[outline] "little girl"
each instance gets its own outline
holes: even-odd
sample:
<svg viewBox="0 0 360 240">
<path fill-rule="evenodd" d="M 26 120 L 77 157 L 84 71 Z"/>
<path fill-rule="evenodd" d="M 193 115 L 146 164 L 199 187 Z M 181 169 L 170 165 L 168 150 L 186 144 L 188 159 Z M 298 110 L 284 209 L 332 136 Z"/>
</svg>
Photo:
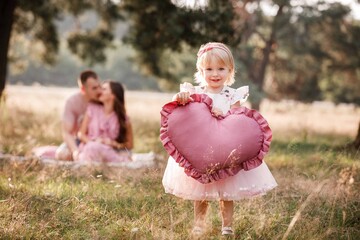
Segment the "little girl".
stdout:
<svg viewBox="0 0 360 240">
<path fill-rule="evenodd" d="M 233 235 L 234 233 L 232 228 L 234 200 L 239 200 L 248 197 L 252 197 L 262 195 L 277 186 L 276 182 L 264 161 L 258 168 L 247 171 L 242 170 L 235 175 L 218 181 L 207 184 L 203 184 L 192 178 L 186 175 L 183 168 L 178 165 L 172 157 L 169 157 L 168 163 L 162 181 L 166 192 L 187 200 L 194 200 L 194 226 L 192 233 L 199 236 L 205 232 L 205 218 L 208 206 L 208 200 L 219 200 L 222 220 L 222 235 Z M 185 83 L 180 86 L 180 92 L 175 95 L 173 99 L 180 104 L 186 104 L 192 100 L 190 96 L 193 93 L 206 94 L 213 100 L 213 105 L 212 114 L 217 115 L 226 114 L 232 107 L 238 107 L 245 102 L 248 96 L 248 86 L 235 89 L 228 87 L 235 82 L 234 76 L 235 72 L 234 60 L 232 54 L 226 45 L 214 42 L 210 42 L 200 47 L 197 57 L 195 80 L 200 86 L 193 86 L 189 83 Z"/>
<path fill-rule="evenodd" d="M 119 162 L 130 161 L 130 157 L 127 150 L 133 149 L 133 139 L 131 123 L 126 115 L 124 96 L 124 88 L 120 83 L 112 81 L 107 81 L 102 84 L 102 91 L 99 100 L 102 104 L 89 103 L 80 129 L 79 136 L 81 143 L 79 147 L 80 151 L 76 160 L 92 162 Z"/>
</svg>

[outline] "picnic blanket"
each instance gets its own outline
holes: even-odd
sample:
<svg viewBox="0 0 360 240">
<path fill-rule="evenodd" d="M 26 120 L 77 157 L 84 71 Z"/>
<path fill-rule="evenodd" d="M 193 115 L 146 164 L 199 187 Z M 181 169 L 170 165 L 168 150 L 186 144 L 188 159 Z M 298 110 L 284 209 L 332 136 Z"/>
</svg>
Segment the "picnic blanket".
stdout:
<svg viewBox="0 0 360 240">
<path fill-rule="evenodd" d="M 46 146 L 34 148 L 31 155 L 27 156 L 17 156 L 9 154 L 4 154 L 0 152 L 0 160 L 2 159 L 21 162 L 32 160 L 35 158 L 42 164 L 46 165 L 59 166 L 63 166 L 71 168 L 78 168 L 86 166 L 102 166 L 106 165 L 108 167 L 117 167 L 133 169 L 146 168 L 155 167 L 156 163 L 156 154 L 152 152 L 144 153 L 132 153 L 131 156 L 132 161 L 126 162 L 113 163 L 93 162 L 87 162 L 67 161 L 59 160 L 55 159 L 55 151 L 58 146 Z"/>
</svg>

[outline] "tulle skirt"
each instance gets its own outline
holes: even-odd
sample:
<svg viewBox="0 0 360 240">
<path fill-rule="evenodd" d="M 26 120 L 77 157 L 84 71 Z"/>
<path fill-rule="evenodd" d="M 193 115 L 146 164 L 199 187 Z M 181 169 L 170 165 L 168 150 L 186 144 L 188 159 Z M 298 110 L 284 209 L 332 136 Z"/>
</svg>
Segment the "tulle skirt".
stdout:
<svg viewBox="0 0 360 240">
<path fill-rule="evenodd" d="M 242 170 L 235 175 L 209 184 L 203 184 L 192 178 L 186 175 L 183 168 L 179 166 L 173 158 L 169 157 L 166 169 L 165 170 L 162 182 L 166 193 L 169 193 L 181 198 L 189 200 L 237 200 L 263 195 L 268 191 L 276 187 L 277 183 L 265 162 L 264 162 L 259 166 L 251 170 L 247 171 Z"/>
</svg>

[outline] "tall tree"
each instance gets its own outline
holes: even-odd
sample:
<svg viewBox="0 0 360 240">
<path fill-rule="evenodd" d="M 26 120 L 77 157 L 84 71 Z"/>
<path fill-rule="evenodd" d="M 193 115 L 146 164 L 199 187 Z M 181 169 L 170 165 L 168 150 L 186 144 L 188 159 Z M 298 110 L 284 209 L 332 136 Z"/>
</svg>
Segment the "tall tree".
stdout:
<svg viewBox="0 0 360 240">
<path fill-rule="evenodd" d="M 25 33 L 33 45 L 37 44 L 42 46 L 42 50 L 40 54 L 40 60 L 46 63 L 51 64 L 55 62 L 59 44 L 59 38 L 55 21 L 61 18 L 64 13 L 69 13 L 78 18 L 83 13 L 90 10 L 95 11 L 100 19 L 97 26 L 93 29 L 83 29 L 81 28 L 75 29 L 73 33 L 68 36 L 68 46 L 72 52 L 91 65 L 97 62 L 101 62 L 105 61 L 105 56 L 104 49 L 110 45 L 114 36 L 112 32 L 113 26 L 117 19 L 121 18 L 116 4 L 110 0 L 84 0 L 74 1 L 68 0 L 58 1 L 36 0 L 32 1 L 22 0 L 3 0 L 0 4 L 1 17 L 0 22 L 1 30 L 4 37 L 0 38 L 0 96 L 2 95 L 6 81 L 6 73 L 9 57 L 9 46 L 10 34 L 16 35 Z"/>
<path fill-rule="evenodd" d="M 267 1 L 253 1 L 255 0 L 237 1 L 233 0 L 231 2 L 236 13 L 236 18 L 235 23 L 239 28 L 239 32 L 243 32 L 235 46 L 236 54 L 244 65 L 247 73 L 247 78 L 252 82 L 259 92 L 263 92 L 267 69 L 271 62 L 271 57 L 275 52 L 281 30 L 282 32 L 286 28 L 289 22 L 289 18 L 287 13 L 291 8 L 290 1 L 279 0 Z M 262 5 L 264 2 L 276 10 L 273 16 L 266 15 Z M 252 107 L 259 110 L 261 99 L 262 99 L 261 94 L 252 99 Z"/>
<path fill-rule="evenodd" d="M 2 32 L 2 36 L 0 39 L 0 98 L 1 100 L 2 93 L 5 87 L 5 80 L 7 75 L 7 71 L 8 51 L 10 38 L 13 21 L 14 10 L 16 5 L 16 1 L 14 0 L 4 0 L 0 2 L 0 31 Z"/>
<path fill-rule="evenodd" d="M 350 9 L 340 4 L 334 4 L 329 6 L 320 12 L 315 6 L 309 6 L 305 8 L 300 12 L 296 14 L 291 14 L 294 18 L 288 28 L 287 34 L 288 38 L 279 38 L 278 45 L 278 50 L 274 57 L 271 67 L 271 72 L 269 75 L 273 83 L 273 93 L 281 97 L 294 98 L 303 101 L 309 101 L 325 99 L 335 102 L 349 102 L 360 104 L 360 99 L 358 93 L 360 89 L 359 79 L 356 72 L 360 70 L 360 42 L 355 40 L 359 37 L 360 25 L 347 17 Z"/>
</svg>

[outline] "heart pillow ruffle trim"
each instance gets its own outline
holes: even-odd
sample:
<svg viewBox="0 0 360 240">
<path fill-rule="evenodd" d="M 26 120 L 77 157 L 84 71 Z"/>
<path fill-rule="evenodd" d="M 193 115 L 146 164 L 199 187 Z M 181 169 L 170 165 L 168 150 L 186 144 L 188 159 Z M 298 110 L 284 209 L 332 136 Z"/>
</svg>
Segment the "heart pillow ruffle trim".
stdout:
<svg viewBox="0 0 360 240">
<path fill-rule="evenodd" d="M 229 110 L 227 114 L 218 116 L 217 119 L 224 119 L 230 115 L 243 115 L 254 120 L 259 126 L 263 135 L 263 142 L 257 155 L 240 163 L 229 165 L 219 169 L 219 168 L 213 171 L 199 172 L 193 166 L 178 150 L 169 136 L 168 127 L 168 120 L 172 112 L 176 109 L 183 106 L 178 104 L 175 100 L 164 105 L 161 111 L 161 120 L 160 139 L 164 147 L 171 157 L 172 156 L 179 165 L 184 168 L 184 172 L 189 176 L 204 184 L 209 183 L 232 176 L 233 176 L 243 169 L 246 171 L 253 169 L 261 165 L 265 155 L 269 150 L 272 137 L 272 132 L 267 122 L 261 114 L 255 110 L 244 107 L 233 108 Z M 205 94 L 192 94 L 193 102 L 204 103 L 208 108 L 210 112 L 212 108 L 212 99 Z"/>
</svg>

